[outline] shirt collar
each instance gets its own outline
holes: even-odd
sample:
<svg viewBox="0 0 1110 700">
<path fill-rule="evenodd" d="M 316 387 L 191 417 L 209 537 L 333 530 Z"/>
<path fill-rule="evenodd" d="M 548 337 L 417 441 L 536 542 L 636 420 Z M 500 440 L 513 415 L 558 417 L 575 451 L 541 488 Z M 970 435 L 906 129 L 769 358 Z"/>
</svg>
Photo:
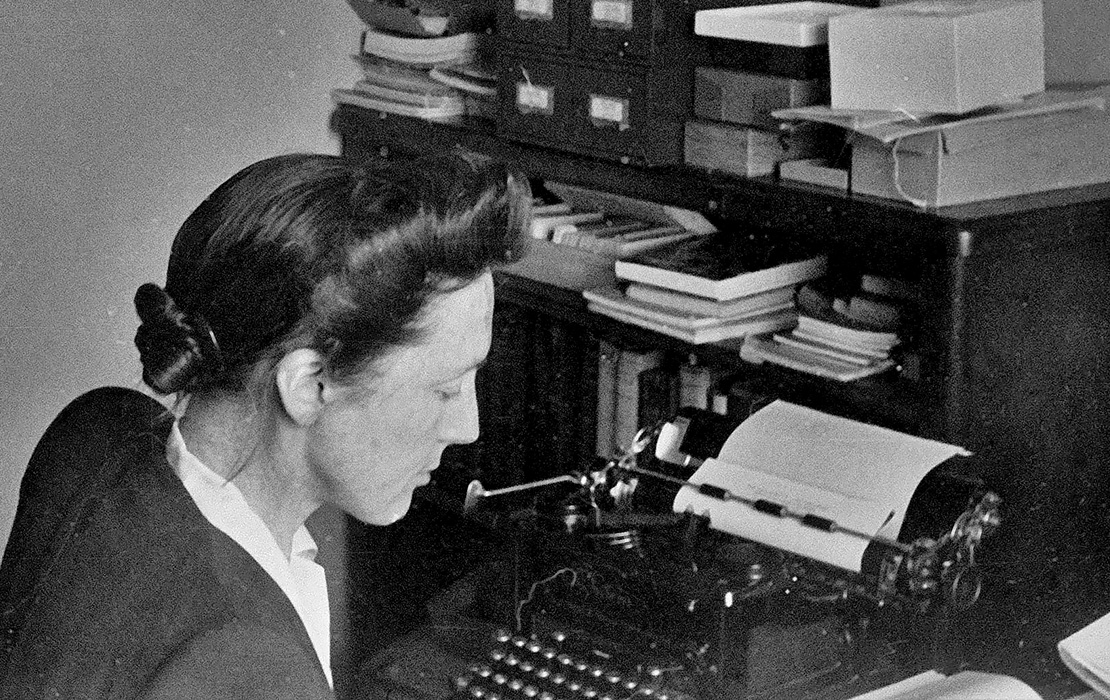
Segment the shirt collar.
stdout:
<svg viewBox="0 0 1110 700">
<path fill-rule="evenodd" d="M 238 543 L 273 575 L 264 561 L 277 557 L 288 563 L 288 558 L 281 552 L 271 531 L 249 505 L 238 488 L 232 481 L 213 471 L 187 449 L 178 424 L 175 420 L 167 445 L 167 460 L 207 520 Z M 301 525 L 293 534 L 291 554 L 314 562 L 318 549 L 317 544 L 305 526 Z"/>
</svg>

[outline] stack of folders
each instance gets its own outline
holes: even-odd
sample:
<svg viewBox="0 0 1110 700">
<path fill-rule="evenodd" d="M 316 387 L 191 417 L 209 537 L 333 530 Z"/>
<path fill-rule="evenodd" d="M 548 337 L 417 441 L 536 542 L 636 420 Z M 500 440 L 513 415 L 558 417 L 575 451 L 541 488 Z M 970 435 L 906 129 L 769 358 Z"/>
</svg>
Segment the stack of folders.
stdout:
<svg viewBox="0 0 1110 700">
<path fill-rule="evenodd" d="M 495 74 L 480 61 L 482 42 L 490 40 L 484 33 L 468 32 L 438 36 L 407 36 L 386 29 L 369 26 L 362 33 L 358 53 L 353 57 L 364 75 L 349 89 L 335 89 L 331 94 L 335 102 L 434 121 L 457 122 L 465 116 L 492 117 L 495 111 L 496 95 Z"/>
<path fill-rule="evenodd" d="M 839 381 L 850 381 L 883 372 L 896 366 L 892 353 L 900 341 L 898 330 L 903 315 L 905 301 L 870 290 L 875 277 L 865 276 L 861 289 L 847 298 L 831 295 L 821 284 L 806 284 L 798 290 L 798 324 L 793 330 L 745 339 L 740 356 L 751 362 L 768 362 Z"/>
<path fill-rule="evenodd" d="M 826 257 L 799 250 L 743 250 L 736 247 L 737 235 L 720 232 L 681 242 L 626 260 L 617 260 L 614 268 L 619 286 L 591 289 L 583 292 L 590 310 L 630 324 L 639 326 L 694 344 L 717 342 L 792 328 L 796 324 L 795 291 L 797 284 L 823 276 L 826 266 Z"/>
</svg>

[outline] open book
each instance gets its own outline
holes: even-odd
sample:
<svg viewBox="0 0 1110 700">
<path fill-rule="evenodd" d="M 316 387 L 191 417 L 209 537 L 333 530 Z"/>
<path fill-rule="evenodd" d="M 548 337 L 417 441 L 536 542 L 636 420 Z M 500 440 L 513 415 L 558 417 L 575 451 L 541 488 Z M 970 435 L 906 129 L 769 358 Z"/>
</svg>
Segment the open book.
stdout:
<svg viewBox="0 0 1110 700">
<path fill-rule="evenodd" d="M 969 454 L 962 448 L 835 416 L 783 401 L 775 401 L 746 419 L 729 436 L 716 459 L 706 459 L 689 481 L 727 489 L 738 496 L 786 506 L 790 511 L 832 520 L 841 528 L 896 540 L 914 491 L 929 471 L 952 456 Z M 740 502 L 717 500 L 685 487 L 677 493 L 673 510 L 708 514 L 712 528 L 859 573 L 867 540 L 843 531 L 828 532 L 808 527 L 793 519 L 781 518 L 758 511 Z"/>
</svg>

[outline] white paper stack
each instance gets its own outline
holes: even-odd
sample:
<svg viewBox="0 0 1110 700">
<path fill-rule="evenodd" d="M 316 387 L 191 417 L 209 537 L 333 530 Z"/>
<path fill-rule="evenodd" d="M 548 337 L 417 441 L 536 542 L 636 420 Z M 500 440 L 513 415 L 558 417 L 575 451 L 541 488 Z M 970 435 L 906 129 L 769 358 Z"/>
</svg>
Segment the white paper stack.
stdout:
<svg viewBox="0 0 1110 700">
<path fill-rule="evenodd" d="M 1099 619 L 1058 643 L 1058 651 L 1062 660 L 1074 674 L 1103 696 L 1110 698 L 1110 613 Z"/>
</svg>

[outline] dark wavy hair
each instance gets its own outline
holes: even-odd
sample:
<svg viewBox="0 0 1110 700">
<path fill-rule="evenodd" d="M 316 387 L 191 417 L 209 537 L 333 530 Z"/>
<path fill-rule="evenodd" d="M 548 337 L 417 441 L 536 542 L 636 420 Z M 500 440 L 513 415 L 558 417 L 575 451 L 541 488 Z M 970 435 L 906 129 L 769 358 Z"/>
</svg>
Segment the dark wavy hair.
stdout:
<svg viewBox="0 0 1110 700">
<path fill-rule="evenodd" d="M 293 349 L 311 348 L 323 355 L 327 375 L 342 382 L 360 373 L 392 347 L 418 341 L 420 313 L 433 295 L 463 286 L 493 266 L 519 259 L 532 201 L 527 179 L 496 160 L 460 151 L 403 162 L 356 163 L 336 156 L 297 154 L 269 158 L 247 167 L 218 187 L 184 222 L 173 243 L 164 290 L 151 282 L 141 286 L 134 297 L 141 324 L 135 336 L 146 384 L 159 393 L 192 393 L 205 390 L 240 391 L 263 388 L 282 357 Z"/>
</svg>

